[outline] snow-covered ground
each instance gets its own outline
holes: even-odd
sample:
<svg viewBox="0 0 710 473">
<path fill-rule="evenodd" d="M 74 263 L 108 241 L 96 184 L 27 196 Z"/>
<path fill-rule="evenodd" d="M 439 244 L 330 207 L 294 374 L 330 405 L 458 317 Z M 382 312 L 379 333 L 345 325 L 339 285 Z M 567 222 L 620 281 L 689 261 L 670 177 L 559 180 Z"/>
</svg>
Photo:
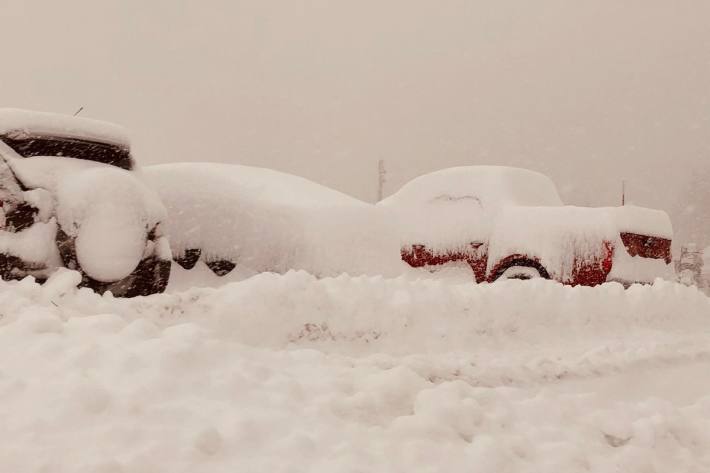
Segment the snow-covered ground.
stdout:
<svg viewBox="0 0 710 473">
<path fill-rule="evenodd" d="M 44 287 L 27 280 L 0 283 L 0 460 L 1 471 L 92 472 L 473 472 L 708 472 L 710 463 L 710 299 L 697 290 L 667 282 L 626 290 L 614 283 L 595 288 L 569 287 L 542 280 L 475 285 L 455 275 L 428 279 L 364 277 L 315 278 L 306 273 L 231 275 L 234 281 L 217 288 L 190 288 L 189 277 L 206 277 L 199 267 L 196 273 L 178 273 L 171 292 L 144 298 L 118 299 L 72 288 L 75 274 L 61 269 Z"/>
</svg>

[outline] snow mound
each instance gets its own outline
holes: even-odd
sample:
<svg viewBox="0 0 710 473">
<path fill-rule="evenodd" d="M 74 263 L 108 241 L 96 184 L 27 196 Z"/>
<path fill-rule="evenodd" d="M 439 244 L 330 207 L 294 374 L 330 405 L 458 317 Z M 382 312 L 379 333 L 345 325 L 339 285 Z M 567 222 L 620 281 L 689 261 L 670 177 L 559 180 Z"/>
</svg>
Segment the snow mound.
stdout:
<svg viewBox="0 0 710 473">
<path fill-rule="evenodd" d="M 423 244 L 435 251 L 460 250 L 470 247 L 470 243 L 487 241 L 492 229 L 493 220 L 502 208 L 515 205 L 542 206 L 558 206 L 562 205 L 555 186 L 549 178 L 539 173 L 523 169 L 497 166 L 464 166 L 445 169 L 418 177 L 406 184 L 398 191 L 382 201 L 377 205 L 395 211 L 399 222 L 402 242 L 406 244 Z"/>
<path fill-rule="evenodd" d="M 183 254 L 187 249 L 202 249 L 204 261 L 227 259 L 248 270 L 257 272 L 266 271 L 285 272 L 291 269 L 302 269 L 323 276 L 345 273 L 356 274 L 396 274 L 403 267 L 399 257 L 399 243 L 387 212 L 378 208 L 302 178 L 265 169 L 223 164 L 195 163 L 181 163 L 146 167 L 143 172 L 147 180 L 158 193 L 169 210 L 165 230 L 175 255 Z"/>
<path fill-rule="evenodd" d="M 449 285 L 436 281 L 351 277 L 318 279 L 301 272 L 282 275 L 265 274 L 217 289 L 204 289 L 125 300 L 73 288 L 72 274 L 64 271 L 44 287 L 27 280 L 0 284 L 0 357 L 7 361 L 0 372 L 1 463 L 6 471 L 275 471 L 310 472 L 357 471 L 489 471 L 493 472 L 705 471 L 710 463 L 710 386 L 705 375 L 710 367 L 709 299 L 695 289 L 663 282 L 624 291 L 619 284 L 571 288 L 547 281 L 509 281 L 492 285 Z"/>
<path fill-rule="evenodd" d="M 128 147 L 130 142 L 128 135 L 125 129 L 115 124 L 86 118 L 67 115 L 8 108 L 0 108 L 0 135 L 45 135 L 68 138 L 86 139 Z"/>
<path fill-rule="evenodd" d="M 166 212 L 156 195 L 142 184 L 131 172 L 108 166 L 98 166 L 64 176 L 57 187 L 57 217 L 62 230 L 72 237 L 76 237 L 77 258 L 83 270 L 93 278 L 103 282 L 117 281 L 129 275 L 136 267 L 143 257 L 148 232 L 166 218 Z"/>
</svg>

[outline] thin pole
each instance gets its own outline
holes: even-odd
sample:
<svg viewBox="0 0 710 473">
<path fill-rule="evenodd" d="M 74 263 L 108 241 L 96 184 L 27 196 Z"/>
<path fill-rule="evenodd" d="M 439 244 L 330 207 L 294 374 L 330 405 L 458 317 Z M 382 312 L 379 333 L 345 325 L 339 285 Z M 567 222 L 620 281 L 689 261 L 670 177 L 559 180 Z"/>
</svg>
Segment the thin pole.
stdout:
<svg viewBox="0 0 710 473">
<path fill-rule="evenodd" d="M 625 204 L 625 194 L 626 180 L 622 180 L 622 188 L 621 205 L 624 206 Z"/>
<path fill-rule="evenodd" d="M 386 181 L 386 171 L 385 167 L 384 160 L 380 159 L 378 162 L 378 187 L 377 202 L 381 201 L 384 197 L 384 185 Z"/>
</svg>

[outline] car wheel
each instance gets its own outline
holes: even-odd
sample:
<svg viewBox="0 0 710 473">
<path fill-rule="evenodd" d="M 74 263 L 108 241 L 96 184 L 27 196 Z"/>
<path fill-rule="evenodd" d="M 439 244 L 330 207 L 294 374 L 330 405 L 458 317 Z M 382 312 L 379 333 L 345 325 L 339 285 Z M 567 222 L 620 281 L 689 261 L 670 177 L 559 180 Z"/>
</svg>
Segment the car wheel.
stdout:
<svg viewBox="0 0 710 473">
<path fill-rule="evenodd" d="M 506 280 L 510 279 L 525 280 L 540 278 L 541 276 L 539 272 L 536 268 L 530 267 L 518 266 L 514 266 L 506 269 L 496 280 Z"/>
<path fill-rule="evenodd" d="M 173 257 L 174 261 L 178 263 L 181 267 L 187 270 L 193 269 L 199 259 L 201 255 L 201 249 L 187 249 L 180 255 Z"/>
<path fill-rule="evenodd" d="M 82 275 L 82 281 L 79 287 L 87 287 L 100 294 L 110 290 L 115 297 L 127 297 L 144 296 L 164 292 L 169 280 L 171 265 L 171 260 L 160 258 L 156 255 L 148 256 L 141 261 L 131 274 L 121 280 L 110 282 L 102 282 L 88 276 L 80 267 L 76 252 L 75 239 L 69 236 L 60 228 L 57 232 L 56 242 L 60 255 L 65 267 L 79 271 Z"/>
<path fill-rule="evenodd" d="M 528 280 L 536 278 L 550 279 L 550 275 L 543 265 L 536 260 L 516 255 L 512 255 L 498 263 L 491 272 L 487 281 L 491 282 L 503 279 L 509 279 Z"/>
<path fill-rule="evenodd" d="M 236 264 L 228 260 L 215 260 L 206 262 L 206 265 L 218 276 L 223 276 L 231 272 L 236 266 Z"/>
</svg>

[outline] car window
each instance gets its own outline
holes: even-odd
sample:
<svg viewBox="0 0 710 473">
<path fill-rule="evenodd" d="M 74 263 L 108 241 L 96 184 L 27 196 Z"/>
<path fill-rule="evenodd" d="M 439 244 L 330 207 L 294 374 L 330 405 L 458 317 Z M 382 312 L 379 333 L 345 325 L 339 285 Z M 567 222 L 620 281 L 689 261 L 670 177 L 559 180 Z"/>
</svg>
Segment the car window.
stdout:
<svg viewBox="0 0 710 473">
<path fill-rule="evenodd" d="M 21 156 L 27 158 L 38 156 L 62 156 L 98 162 L 115 166 L 128 170 L 133 169 L 133 162 L 128 148 L 116 145 L 85 140 L 59 137 L 17 137 L 1 136 L 1 140 Z"/>
</svg>

